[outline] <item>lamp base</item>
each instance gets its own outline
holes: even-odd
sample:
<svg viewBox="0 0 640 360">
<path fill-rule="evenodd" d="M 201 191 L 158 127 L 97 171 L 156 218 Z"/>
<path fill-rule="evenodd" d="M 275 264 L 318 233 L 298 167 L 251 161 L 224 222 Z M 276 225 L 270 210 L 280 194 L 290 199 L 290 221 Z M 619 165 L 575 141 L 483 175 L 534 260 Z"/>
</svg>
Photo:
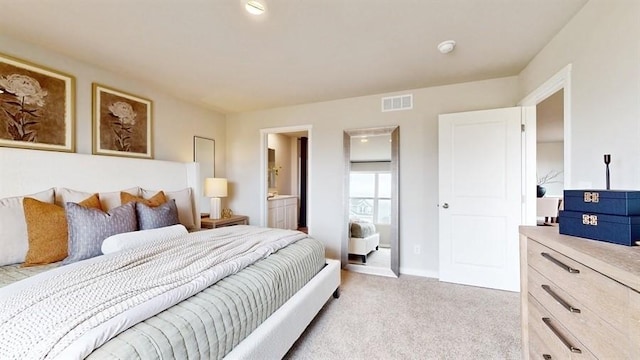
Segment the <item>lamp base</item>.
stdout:
<svg viewBox="0 0 640 360">
<path fill-rule="evenodd" d="M 212 219 L 216 220 L 221 218 L 221 199 L 216 197 L 212 197 L 210 201 L 210 211 L 209 218 Z"/>
</svg>

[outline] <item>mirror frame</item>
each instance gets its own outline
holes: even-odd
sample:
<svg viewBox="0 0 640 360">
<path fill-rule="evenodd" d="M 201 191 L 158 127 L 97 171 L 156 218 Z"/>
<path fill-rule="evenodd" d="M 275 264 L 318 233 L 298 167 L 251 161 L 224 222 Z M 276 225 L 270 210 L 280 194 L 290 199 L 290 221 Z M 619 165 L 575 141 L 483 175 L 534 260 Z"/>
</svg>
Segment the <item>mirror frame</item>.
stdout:
<svg viewBox="0 0 640 360">
<path fill-rule="evenodd" d="M 341 244 L 341 264 L 344 269 L 348 264 L 349 218 L 349 193 L 351 165 L 351 138 L 357 136 L 391 135 L 391 176 L 392 180 L 391 203 L 391 226 L 390 230 L 391 258 L 390 270 L 397 276 L 399 276 L 399 214 L 399 197 L 400 193 L 399 172 L 399 126 L 389 126 L 387 127 L 380 127 L 346 130 L 343 134 L 344 164 L 344 171 L 343 202 L 344 213 L 343 240 Z"/>
<path fill-rule="evenodd" d="M 215 140 L 211 138 L 204 137 L 195 135 L 197 136 L 193 136 L 193 161 L 201 164 L 207 161 L 211 161 L 212 167 L 212 172 L 211 177 L 215 177 Z M 203 174 L 202 165 L 200 166 L 199 175 L 200 178 L 199 183 L 200 188 L 197 193 L 194 197 L 198 199 L 199 209 L 208 208 L 210 203 L 210 199 L 204 196 L 204 186 L 205 178 L 210 176 Z M 210 159 L 207 154 L 206 157 L 208 158 L 203 158 L 204 154 L 199 154 L 197 150 L 198 148 L 198 142 L 203 142 L 201 141 L 211 142 L 212 151 Z"/>
</svg>

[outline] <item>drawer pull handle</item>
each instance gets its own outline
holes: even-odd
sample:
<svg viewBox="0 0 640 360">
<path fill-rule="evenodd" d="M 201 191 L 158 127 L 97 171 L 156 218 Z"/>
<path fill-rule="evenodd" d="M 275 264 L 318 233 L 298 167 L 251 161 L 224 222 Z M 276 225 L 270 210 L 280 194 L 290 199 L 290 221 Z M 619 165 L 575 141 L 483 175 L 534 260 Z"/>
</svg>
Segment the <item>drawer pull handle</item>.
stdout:
<svg viewBox="0 0 640 360">
<path fill-rule="evenodd" d="M 565 270 L 570 273 L 580 273 L 580 271 L 569 266 L 556 259 L 548 253 L 542 252 L 541 255 L 545 258 L 557 265 Z"/>
<path fill-rule="evenodd" d="M 543 359 L 546 360 L 552 360 L 552 356 L 548 354 L 543 354 Z"/>
<path fill-rule="evenodd" d="M 543 317 L 542 320 L 548 327 L 561 341 L 572 353 L 582 353 L 580 349 L 573 346 L 567 341 L 564 337 L 551 323 L 551 319 L 549 318 Z"/>
<path fill-rule="evenodd" d="M 541 287 L 551 296 L 559 303 L 570 312 L 575 313 L 581 313 L 581 309 L 575 308 L 570 305 L 563 299 L 558 295 L 547 285 L 542 285 Z"/>
</svg>

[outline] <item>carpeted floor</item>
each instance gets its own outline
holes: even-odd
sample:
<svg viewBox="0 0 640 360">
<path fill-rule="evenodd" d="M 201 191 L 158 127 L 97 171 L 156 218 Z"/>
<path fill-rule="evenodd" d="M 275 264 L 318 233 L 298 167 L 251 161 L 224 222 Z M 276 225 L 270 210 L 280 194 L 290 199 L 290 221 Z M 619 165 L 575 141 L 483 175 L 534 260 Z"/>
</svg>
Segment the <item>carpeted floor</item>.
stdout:
<svg viewBox="0 0 640 360">
<path fill-rule="evenodd" d="M 338 300 L 331 298 L 289 352 L 285 359 L 520 359 L 521 348 L 520 338 L 519 294 L 508 292 L 439 282 L 438 280 L 404 275 L 396 279 L 342 271 L 341 296 Z"/>
</svg>

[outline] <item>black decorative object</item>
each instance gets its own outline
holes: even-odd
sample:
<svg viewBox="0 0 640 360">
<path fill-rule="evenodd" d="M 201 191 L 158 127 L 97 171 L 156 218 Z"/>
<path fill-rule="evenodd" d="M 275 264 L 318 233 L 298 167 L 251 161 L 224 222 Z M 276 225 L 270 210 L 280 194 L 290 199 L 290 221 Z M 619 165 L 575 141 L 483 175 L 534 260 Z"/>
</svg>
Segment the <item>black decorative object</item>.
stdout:
<svg viewBox="0 0 640 360">
<path fill-rule="evenodd" d="M 604 162 L 606 166 L 606 189 L 609 190 L 610 190 L 610 175 L 609 166 L 611 159 L 611 155 L 609 154 L 605 154 L 604 157 Z"/>
<path fill-rule="evenodd" d="M 537 185 L 537 197 L 540 198 L 544 197 L 545 193 L 546 193 L 546 188 L 540 185 Z"/>
</svg>

